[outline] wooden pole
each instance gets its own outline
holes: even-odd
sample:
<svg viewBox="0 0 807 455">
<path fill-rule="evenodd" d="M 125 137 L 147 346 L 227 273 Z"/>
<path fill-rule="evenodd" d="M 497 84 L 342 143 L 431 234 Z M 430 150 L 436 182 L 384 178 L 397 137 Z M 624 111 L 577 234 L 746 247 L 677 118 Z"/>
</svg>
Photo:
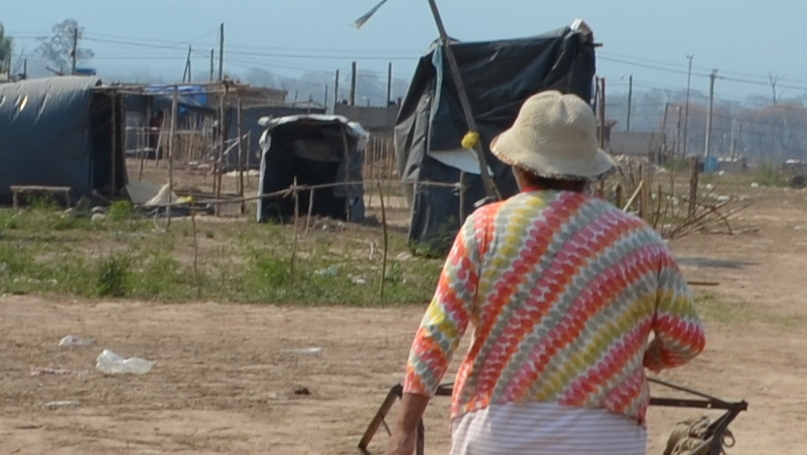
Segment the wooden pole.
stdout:
<svg viewBox="0 0 807 455">
<path fill-rule="evenodd" d="M 351 182 L 350 173 L 349 146 L 347 136 L 346 125 L 342 124 L 341 129 L 343 144 L 343 157 L 345 169 L 345 182 Z M 346 221 L 351 221 L 350 200 L 350 185 L 346 185 L 345 190 L 345 197 Z"/>
<path fill-rule="evenodd" d="M 314 201 L 315 189 L 311 188 L 309 191 L 309 203 L 306 224 L 306 238 L 309 234 L 311 223 L 313 212 Z"/>
<path fill-rule="evenodd" d="M 459 225 L 463 227 L 465 220 L 465 194 L 464 196 L 465 188 L 464 182 L 465 172 L 461 170 L 458 183 L 459 197 Z"/>
<path fill-rule="evenodd" d="M 110 194 L 113 199 L 116 195 L 116 154 L 118 142 L 118 130 L 117 126 L 118 114 L 117 109 L 118 105 L 117 100 L 117 95 L 113 94 L 111 97 L 112 116 L 111 114 L 111 130 L 112 134 L 111 139 L 111 181 Z"/>
<path fill-rule="evenodd" d="M 339 102 L 339 86 L 340 72 L 338 68 L 335 73 L 334 93 L 333 96 L 334 99 L 333 108 L 334 109 L 333 114 L 336 114 L 336 109 Z"/>
<path fill-rule="evenodd" d="M 387 84 L 387 96 L 386 103 L 385 107 L 389 107 L 390 103 L 391 103 L 392 93 L 392 80 L 393 68 L 392 63 L 391 61 L 388 65 Z"/>
<path fill-rule="evenodd" d="M 468 129 L 472 132 L 478 133 L 477 126 L 472 111 L 466 90 L 460 74 L 458 65 L 455 58 L 452 48 L 435 0 L 428 0 L 435 21 L 440 35 L 440 39 L 444 47 L 450 70 L 458 93 Z M 488 166 L 481 146 L 478 142 L 473 148 L 476 154 L 480 169 L 480 173 L 485 189 L 486 197 L 495 200 L 501 199 L 501 195 L 492 178 L 488 173 Z"/>
<path fill-rule="evenodd" d="M 383 239 L 383 250 L 381 274 L 380 293 L 380 298 L 383 298 L 384 294 L 386 275 L 388 252 L 388 245 L 389 241 L 388 230 L 386 215 L 386 210 L 384 200 L 383 187 L 380 181 L 378 183 L 378 187 L 380 203 Z"/>
<path fill-rule="evenodd" d="M 226 137 L 227 133 L 226 122 L 226 107 L 227 85 L 223 83 L 224 89 L 220 96 L 220 116 L 219 114 L 220 149 L 217 158 L 214 164 L 214 184 L 216 199 L 220 199 L 222 191 L 221 164 L 224 156 L 224 152 L 226 145 Z M 215 212 L 216 217 L 220 215 L 220 205 L 216 205 Z"/>
<path fill-rule="evenodd" d="M 699 161 L 697 157 L 692 157 L 690 167 L 690 187 L 689 200 L 688 215 L 690 218 L 694 216 L 697 208 L 698 179 L 699 177 Z"/>
<path fill-rule="evenodd" d="M 239 168 L 238 177 L 238 187 L 239 193 L 238 193 L 242 200 L 245 192 L 244 183 L 244 170 L 245 166 L 244 159 L 243 131 L 242 122 L 242 114 L 243 106 L 240 91 L 237 91 L 237 122 L 238 144 L 238 170 Z M 246 210 L 245 202 L 242 201 L 240 208 L 240 213 L 241 215 L 245 214 Z"/>
<path fill-rule="evenodd" d="M 172 194 L 173 190 L 173 155 L 176 144 L 176 133 L 178 109 L 178 91 L 177 86 L 174 86 L 172 92 L 172 110 L 170 130 L 170 145 L 168 155 L 168 177 L 169 195 L 167 211 L 167 224 L 166 229 L 169 229 L 171 224 L 171 209 L 173 202 Z"/>
<path fill-rule="evenodd" d="M 296 253 L 298 241 L 298 230 L 299 208 L 299 194 L 297 186 L 297 180 L 296 175 L 293 182 L 294 185 L 293 196 L 295 206 L 294 217 L 294 232 L 292 248 L 290 267 L 290 279 L 293 284 L 295 276 L 295 271 Z"/>
<path fill-rule="evenodd" d="M 353 61 L 351 64 L 351 77 L 350 96 L 349 100 L 351 106 L 355 106 L 356 102 L 357 77 L 357 62 Z"/>
</svg>

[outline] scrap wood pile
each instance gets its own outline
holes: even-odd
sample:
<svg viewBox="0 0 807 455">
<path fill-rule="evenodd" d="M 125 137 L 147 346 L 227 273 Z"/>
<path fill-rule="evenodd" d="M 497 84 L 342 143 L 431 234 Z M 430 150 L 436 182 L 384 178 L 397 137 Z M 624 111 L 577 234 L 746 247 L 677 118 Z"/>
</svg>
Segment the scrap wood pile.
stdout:
<svg viewBox="0 0 807 455">
<path fill-rule="evenodd" d="M 672 171 L 655 167 L 648 159 L 622 156 L 617 158 L 618 166 L 616 174 L 607 182 L 605 188 L 607 197 L 624 210 L 636 214 L 647 221 L 666 239 L 679 239 L 695 232 L 732 235 L 737 232 L 732 226 L 732 222 L 742 210 L 746 209 L 750 204 L 746 197 L 734 197 L 717 193 L 719 184 L 699 185 L 699 170 L 695 162 L 689 172 L 689 179 L 684 181 Z"/>
</svg>

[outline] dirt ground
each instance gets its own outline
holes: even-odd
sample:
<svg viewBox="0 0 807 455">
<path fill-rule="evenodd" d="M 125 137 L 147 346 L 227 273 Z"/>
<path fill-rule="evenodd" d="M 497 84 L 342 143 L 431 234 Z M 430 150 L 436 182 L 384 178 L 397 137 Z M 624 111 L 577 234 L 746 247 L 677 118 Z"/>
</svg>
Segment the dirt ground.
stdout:
<svg viewBox="0 0 807 455">
<path fill-rule="evenodd" d="M 136 302 L 55 300 L 26 296 L 0 297 L 0 342 L 3 351 L 0 372 L 0 452 L 12 454 L 251 454 L 258 453 L 307 454 L 354 454 L 360 436 L 389 387 L 401 378 L 403 362 L 424 306 L 383 309 L 321 308 L 227 305 L 212 302 L 169 305 Z M 735 225 L 738 235 L 693 235 L 672 244 L 689 279 L 717 281 L 720 286 L 698 290 L 710 294 L 702 307 L 708 330 L 708 350 L 691 365 L 666 373 L 661 377 L 733 400 L 747 399 L 751 407 L 731 425 L 738 442 L 729 454 L 803 454 L 807 445 L 807 290 L 807 191 L 748 190 L 754 203 Z M 106 376 L 94 371 L 94 359 L 105 347 L 126 356 L 142 356 L 157 362 L 152 371 L 142 376 Z M 649 453 L 660 454 L 670 429 L 677 420 L 699 414 L 698 410 L 651 409 Z M 447 399 L 437 399 L 427 415 L 427 454 L 448 452 Z M 58 340 L 69 333 L 89 337 L 97 342 L 91 347 L 58 347 Z M 32 366 L 90 371 L 84 376 L 31 375 Z M 48 409 L 44 404 L 58 400 L 78 401 L 77 406 Z M 310 347 L 322 348 L 318 353 L 293 352 Z M 374 448 L 379 449 L 386 438 L 380 433 Z M 654 387 L 654 396 L 667 393 Z M 311 394 L 295 394 L 303 387 Z"/>
</svg>

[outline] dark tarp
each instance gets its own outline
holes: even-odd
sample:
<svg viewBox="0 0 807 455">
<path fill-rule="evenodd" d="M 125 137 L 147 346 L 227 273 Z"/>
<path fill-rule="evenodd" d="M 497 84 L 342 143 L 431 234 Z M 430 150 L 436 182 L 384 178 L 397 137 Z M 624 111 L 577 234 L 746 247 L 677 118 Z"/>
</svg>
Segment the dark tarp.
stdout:
<svg viewBox="0 0 807 455">
<path fill-rule="evenodd" d="M 258 197 L 285 190 L 294 185 L 295 178 L 298 186 L 330 185 L 341 182 L 359 182 L 354 184 L 330 186 L 314 190 L 312 215 L 359 222 L 364 219 L 364 209 L 362 175 L 363 157 L 368 135 L 360 125 L 349 122 L 345 117 L 325 115 L 301 115 L 263 120 L 265 131 L 261 139 L 263 154 L 261 162 Z M 290 194 L 258 199 L 257 222 L 282 222 L 291 219 L 295 212 L 295 199 Z M 299 214 L 307 214 L 309 210 L 310 191 L 299 191 L 298 196 Z M 346 139 L 348 147 L 346 157 L 344 143 Z"/>
<path fill-rule="evenodd" d="M 416 182 L 435 182 L 455 184 L 460 180 L 460 168 L 450 165 L 451 159 L 436 159 L 441 153 L 456 152 L 467 129 L 458 95 L 441 45 L 435 45 L 420 59 L 396 123 L 394 139 L 399 171 L 412 208 L 409 242 L 418 251 L 441 255 L 447 252 L 460 225 L 460 216 L 472 213 L 476 202 L 486 197 L 474 157 L 475 174 L 464 174 L 464 210 L 459 210 L 459 194 L 456 188 L 420 185 Z M 594 46 L 590 35 L 568 27 L 531 38 L 475 43 L 452 43 L 453 49 L 481 137 L 487 162 L 502 196 L 508 197 L 516 193 L 517 188 L 509 167 L 494 157 L 489 150 L 489 144 L 494 137 L 511 126 L 523 102 L 537 92 L 553 89 L 576 94 L 587 101 L 591 100 L 595 63 Z"/>
<path fill-rule="evenodd" d="M 10 185 L 64 186 L 71 187 L 73 197 L 90 196 L 94 189 L 107 194 L 112 180 L 112 96 L 95 89 L 101 84 L 97 77 L 64 76 L 28 80 L 16 83 L 0 84 L 0 199 L 7 200 L 11 197 Z M 125 164 L 121 153 L 123 116 L 120 102 L 115 125 L 117 144 L 115 185 L 118 192 L 126 183 Z"/>
</svg>

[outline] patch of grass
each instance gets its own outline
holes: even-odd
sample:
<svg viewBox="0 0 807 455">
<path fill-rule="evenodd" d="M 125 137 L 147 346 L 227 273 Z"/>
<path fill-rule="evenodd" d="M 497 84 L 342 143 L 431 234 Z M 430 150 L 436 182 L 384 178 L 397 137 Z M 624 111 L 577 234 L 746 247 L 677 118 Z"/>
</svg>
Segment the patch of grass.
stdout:
<svg viewBox="0 0 807 455">
<path fill-rule="evenodd" d="M 788 180 L 784 174 L 775 166 L 769 163 L 763 163 L 754 174 L 754 181 L 760 185 L 772 187 L 784 187 L 788 186 Z"/>
<path fill-rule="evenodd" d="M 130 201 L 124 200 L 120 200 L 112 203 L 109 208 L 107 212 L 107 220 L 114 222 L 119 222 L 131 219 L 132 215 L 132 205 Z"/>
<path fill-rule="evenodd" d="M 99 296 L 123 297 L 127 295 L 127 279 L 130 273 L 131 264 L 129 259 L 123 256 L 113 255 L 99 260 L 96 266 L 96 291 Z"/>
<path fill-rule="evenodd" d="M 710 293 L 703 293 L 696 296 L 696 302 L 697 308 L 702 318 L 720 323 L 732 325 L 739 325 L 757 322 L 787 328 L 803 327 L 807 323 L 807 319 L 799 315 L 786 315 L 763 310 L 745 302 L 723 300 Z"/>
<path fill-rule="evenodd" d="M 390 231 L 390 249 L 384 296 L 380 298 L 382 242 L 380 229 L 352 225 L 326 230 L 312 229 L 308 236 L 300 229 L 293 271 L 291 264 L 293 230 L 292 226 L 197 219 L 197 243 L 191 240 L 192 227 L 189 219 L 177 218 L 168 232 L 154 229 L 153 220 L 130 218 L 129 207 L 120 204 L 103 223 L 94 223 L 86 218 L 75 218 L 41 204 L 38 209 L 16 213 L 0 209 L 0 293 L 31 293 L 79 296 L 89 298 L 127 298 L 179 302 L 203 299 L 223 301 L 303 305 L 336 305 L 369 306 L 423 303 L 431 299 L 444 259 L 437 254 L 437 259 L 411 258 L 398 261 L 397 256 L 409 249 L 405 233 Z"/>
</svg>

